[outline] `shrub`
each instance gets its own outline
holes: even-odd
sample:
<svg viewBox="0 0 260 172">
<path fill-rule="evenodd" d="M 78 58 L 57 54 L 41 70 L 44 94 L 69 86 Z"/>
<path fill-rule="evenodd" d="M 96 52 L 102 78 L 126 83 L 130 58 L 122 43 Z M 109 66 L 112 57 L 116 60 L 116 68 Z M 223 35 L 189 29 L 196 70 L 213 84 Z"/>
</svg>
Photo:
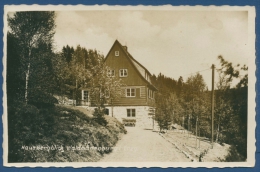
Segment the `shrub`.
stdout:
<svg viewBox="0 0 260 172">
<path fill-rule="evenodd" d="M 119 122 L 113 119 L 107 119 L 109 122 L 118 123 L 118 125 L 108 125 L 105 128 L 96 122 L 99 122 L 105 126 L 107 122 L 103 113 L 99 114 L 93 118 L 77 110 L 67 107 L 55 106 L 52 108 L 37 108 L 36 106 L 28 104 L 27 105 L 22 102 L 16 102 L 8 106 L 8 149 L 8 162 L 47 162 L 79 161 L 95 161 L 100 158 L 102 153 L 109 153 L 111 149 L 94 151 L 66 151 L 62 153 L 58 151 L 42 152 L 31 150 L 26 150 L 21 147 L 23 146 L 28 147 L 40 145 L 55 145 L 70 146 L 85 145 L 86 143 L 92 146 L 103 147 L 112 147 L 117 142 L 119 133 L 123 133 L 125 130 L 119 126 Z M 96 113 L 99 112 L 97 108 Z"/>
<path fill-rule="evenodd" d="M 9 150 L 9 154 L 8 158 L 9 162 L 18 162 L 23 161 L 24 157 L 21 148 L 24 145 L 32 145 L 36 144 L 37 140 L 41 139 L 43 136 L 48 137 L 52 135 L 52 130 L 55 123 L 53 112 L 53 108 L 44 109 L 40 109 L 33 105 L 18 101 L 8 106 L 8 122 Z M 30 158 L 27 157 L 29 161 Z"/>
<path fill-rule="evenodd" d="M 229 148 L 229 152 L 227 156 L 226 156 L 224 161 L 227 162 L 242 162 L 246 160 L 246 158 L 239 153 L 234 145 L 233 145 Z"/>
<path fill-rule="evenodd" d="M 53 107 L 55 103 L 56 105 L 58 102 L 58 100 L 51 95 L 47 93 L 40 91 L 34 91 L 34 92 L 29 94 L 29 103 L 39 108 L 46 108 Z"/>
<path fill-rule="evenodd" d="M 104 117 L 105 113 L 106 113 L 106 109 L 103 107 L 97 107 L 99 108 L 95 108 L 94 113 L 93 112 L 94 119 L 97 123 L 101 125 L 106 126 L 108 122 L 106 120 Z"/>
<path fill-rule="evenodd" d="M 18 162 L 23 160 L 23 153 L 21 150 L 22 145 L 24 144 L 28 144 L 34 142 L 35 133 L 31 133 L 32 129 L 38 130 L 34 124 L 34 120 L 38 118 L 39 120 L 39 111 L 35 106 L 31 105 L 27 105 L 22 102 L 16 102 L 8 106 L 8 134 L 9 152 L 8 161 L 11 162 Z"/>
</svg>

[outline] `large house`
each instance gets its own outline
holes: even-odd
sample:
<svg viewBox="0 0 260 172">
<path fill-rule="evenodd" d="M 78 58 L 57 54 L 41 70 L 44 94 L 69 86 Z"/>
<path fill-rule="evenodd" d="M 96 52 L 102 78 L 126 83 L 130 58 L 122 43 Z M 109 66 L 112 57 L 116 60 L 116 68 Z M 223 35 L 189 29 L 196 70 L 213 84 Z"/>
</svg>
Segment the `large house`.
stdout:
<svg viewBox="0 0 260 172">
<path fill-rule="evenodd" d="M 111 77 L 117 77 L 121 78 L 123 82 L 126 86 L 122 87 L 122 95 L 118 99 L 113 102 L 113 107 L 111 104 L 107 104 L 108 114 L 115 117 L 120 121 L 136 121 L 135 126 L 146 128 L 153 128 L 153 121 L 152 117 L 154 110 L 155 92 L 157 91 L 156 87 L 152 85 L 151 80 L 151 73 L 142 65 L 138 61 L 134 59 L 128 51 L 126 46 L 123 46 L 116 40 L 107 55 L 105 59 L 105 65 L 109 67 L 110 69 L 109 73 Z M 87 105 L 91 106 L 89 91 L 86 89 L 82 91 L 82 101 Z"/>
</svg>

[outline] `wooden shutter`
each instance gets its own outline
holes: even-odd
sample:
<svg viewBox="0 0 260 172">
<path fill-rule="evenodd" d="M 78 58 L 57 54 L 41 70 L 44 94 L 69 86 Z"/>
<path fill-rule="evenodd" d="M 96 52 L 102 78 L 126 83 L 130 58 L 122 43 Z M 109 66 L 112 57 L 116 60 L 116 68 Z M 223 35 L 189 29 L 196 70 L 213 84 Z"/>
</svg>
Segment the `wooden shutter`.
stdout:
<svg viewBox="0 0 260 172">
<path fill-rule="evenodd" d="M 136 88 L 136 97 L 139 98 L 140 96 L 140 88 Z"/>
<path fill-rule="evenodd" d="M 80 100 L 84 100 L 84 90 L 82 90 L 81 95 L 82 99 Z"/>
<path fill-rule="evenodd" d="M 140 96 L 141 98 L 145 98 L 146 94 L 146 92 L 145 87 L 141 87 L 140 90 Z"/>
</svg>

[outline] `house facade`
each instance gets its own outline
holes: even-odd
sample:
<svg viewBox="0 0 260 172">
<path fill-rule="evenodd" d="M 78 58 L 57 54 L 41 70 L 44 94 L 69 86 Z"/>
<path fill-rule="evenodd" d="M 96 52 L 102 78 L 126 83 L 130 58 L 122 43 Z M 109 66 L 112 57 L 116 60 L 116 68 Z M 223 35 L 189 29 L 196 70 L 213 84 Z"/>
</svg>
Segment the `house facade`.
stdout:
<svg viewBox="0 0 260 172">
<path fill-rule="evenodd" d="M 135 126 L 139 127 L 152 129 L 154 121 L 152 117 L 154 113 L 155 109 L 154 107 L 155 103 L 155 92 L 157 91 L 156 87 L 152 85 L 151 80 L 151 75 L 149 71 L 142 65 L 138 61 L 134 59 L 128 51 L 126 46 L 122 46 L 119 41 L 116 40 L 107 55 L 105 59 L 105 65 L 109 67 L 108 75 L 111 77 L 116 77 L 121 79 L 125 86 L 120 89 L 122 89 L 121 96 L 117 99 L 113 101 L 112 106 L 110 102 L 106 106 L 109 115 L 117 118 L 120 122 L 131 121 L 135 121 Z M 82 101 L 84 105 L 91 106 L 91 102 L 89 92 L 86 88 L 85 90 L 82 90 Z"/>
</svg>

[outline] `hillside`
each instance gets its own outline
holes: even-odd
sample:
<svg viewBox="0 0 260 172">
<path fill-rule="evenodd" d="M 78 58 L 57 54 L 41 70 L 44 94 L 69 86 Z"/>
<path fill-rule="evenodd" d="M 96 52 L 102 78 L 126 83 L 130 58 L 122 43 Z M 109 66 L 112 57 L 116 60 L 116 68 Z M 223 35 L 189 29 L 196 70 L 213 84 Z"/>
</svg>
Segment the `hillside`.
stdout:
<svg viewBox="0 0 260 172">
<path fill-rule="evenodd" d="M 126 133 L 124 126 L 115 119 L 108 116 L 105 117 L 108 122 L 106 127 L 102 126 L 95 122 L 93 118 L 88 116 L 88 114 L 82 112 L 73 107 L 59 105 L 49 109 L 41 109 L 37 112 L 36 108 L 27 105 L 25 113 L 20 115 L 20 117 L 17 117 L 20 108 L 10 109 L 10 119 L 16 118 L 20 123 L 16 121 L 16 125 L 12 125 L 12 122 L 9 123 L 10 140 L 9 145 L 9 162 L 89 162 L 98 161 L 102 156 L 102 155 L 111 151 L 111 147 L 115 145 L 120 138 L 121 134 Z M 22 118 L 25 116 L 31 115 L 35 115 L 28 118 Z M 12 131 L 16 130 L 17 135 Z M 39 118 L 36 122 L 34 118 Z M 25 119 L 29 120 L 27 122 L 23 121 Z M 11 112 L 18 112 L 14 114 Z"/>
<path fill-rule="evenodd" d="M 215 162 L 228 161 L 227 158 L 229 157 L 230 149 L 231 149 L 230 145 L 224 143 L 220 144 L 218 143 L 214 143 L 213 148 L 211 143 L 209 139 L 205 137 L 197 137 L 197 139 L 196 140 L 196 135 L 184 129 L 180 126 L 176 124 L 174 125 L 175 129 L 171 130 L 169 130 L 165 133 L 159 133 L 162 137 L 172 144 L 187 157 L 193 161 L 200 162 Z M 182 129 L 177 129 L 177 128 L 181 128 Z"/>
</svg>

